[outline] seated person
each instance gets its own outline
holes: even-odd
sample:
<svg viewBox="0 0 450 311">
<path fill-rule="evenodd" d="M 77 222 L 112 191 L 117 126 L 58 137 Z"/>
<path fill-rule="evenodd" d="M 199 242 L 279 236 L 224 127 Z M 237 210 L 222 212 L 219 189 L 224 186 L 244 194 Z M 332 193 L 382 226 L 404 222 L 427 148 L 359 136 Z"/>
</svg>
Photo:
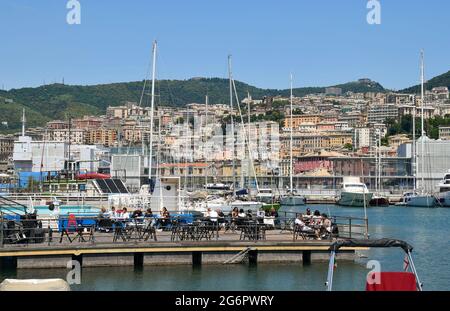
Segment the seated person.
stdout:
<svg viewBox="0 0 450 311">
<path fill-rule="evenodd" d="M 272 207 L 269 213 L 269 216 L 272 217 L 278 218 L 279 214 L 278 216 L 278 213 L 274 207 Z"/>
<path fill-rule="evenodd" d="M 314 231 L 313 229 L 307 226 L 303 219 L 304 218 L 302 214 L 300 214 L 295 220 L 295 225 L 299 227 L 301 230 L 302 231 L 307 232 L 307 231 L 311 232 Z"/>
<path fill-rule="evenodd" d="M 240 209 L 238 214 L 238 218 L 246 218 L 247 216 L 247 215 L 244 210 L 245 209 Z"/>
<path fill-rule="evenodd" d="M 139 208 L 137 209 L 132 213 L 131 217 L 134 218 L 142 217 L 143 214 L 141 209 Z"/>
<path fill-rule="evenodd" d="M 247 212 L 246 217 L 247 215 L 247 218 L 251 220 L 253 217 L 252 211 L 249 209 Z"/>
<path fill-rule="evenodd" d="M 320 213 L 321 212 L 317 210 L 313 213 L 315 214 L 312 216 L 310 224 L 316 226 L 321 226 L 323 221 L 322 217 Z"/>
<path fill-rule="evenodd" d="M 322 236 L 324 236 L 328 234 L 332 233 L 332 221 L 329 219 L 327 214 L 322 214 L 322 220 L 323 218 L 321 232 Z"/>
<path fill-rule="evenodd" d="M 306 211 L 306 213 L 302 216 L 305 223 L 309 225 L 311 221 L 313 215 L 312 214 L 310 208 L 307 208 Z"/>
<path fill-rule="evenodd" d="M 150 218 L 154 217 L 151 208 L 148 208 L 145 213 L 144 216 L 144 217 L 149 218 Z"/>
<path fill-rule="evenodd" d="M 209 221 L 213 222 L 217 222 L 218 220 L 218 216 L 219 216 L 217 212 L 218 211 L 213 210 L 210 208 L 209 207 L 206 215 L 206 217 L 207 217 Z"/>
<path fill-rule="evenodd" d="M 221 209 L 220 208 L 216 210 L 216 211 L 218 215 L 218 220 L 219 224 L 225 224 L 226 222 L 225 215 Z"/>
<path fill-rule="evenodd" d="M 231 212 L 231 217 L 234 219 L 239 217 L 239 211 L 237 207 L 234 207 L 232 211 Z"/>
<path fill-rule="evenodd" d="M 167 209 L 168 208 L 164 207 L 163 208 L 160 213 L 160 217 L 158 220 L 158 227 L 166 228 L 169 223 L 170 219 L 170 214 Z"/>
<path fill-rule="evenodd" d="M 120 216 L 120 218 L 124 219 L 126 220 L 130 218 L 130 215 L 127 209 L 128 208 L 123 208 L 122 213 Z"/>
<path fill-rule="evenodd" d="M 98 217 L 98 229 L 101 231 L 110 232 L 108 231 L 112 228 L 112 224 L 110 212 L 107 211 L 106 208 L 102 207 Z"/>
<path fill-rule="evenodd" d="M 321 240 L 320 235 L 320 233 L 318 229 L 314 229 L 306 225 L 304 221 L 303 222 L 304 217 L 303 215 L 299 215 L 295 220 L 295 225 L 299 227 L 302 232 L 313 233 L 318 240 Z"/>
</svg>

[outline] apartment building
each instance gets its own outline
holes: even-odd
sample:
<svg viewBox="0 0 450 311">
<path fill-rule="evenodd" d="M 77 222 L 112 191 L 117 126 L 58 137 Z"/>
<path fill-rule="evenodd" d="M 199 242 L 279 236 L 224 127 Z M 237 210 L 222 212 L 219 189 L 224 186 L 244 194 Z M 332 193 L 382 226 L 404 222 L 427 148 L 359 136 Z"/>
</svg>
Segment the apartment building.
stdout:
<svg viewBox="0 0 450 311">
<path fill-rule="evenodd" d="M 86 143 L 92 145 L 102 145 L 106 147 L 111 147 L 117 145 L 118 135 L 118 133 L 116 129 L 98 128 L 100 129 L 91 129 L 86 132 Z"/>
<path fill-rule="evenodd" d="M 7 161 L 13 154 L 14 144 L 14 140 L 13 136 L 6 136 L 0 135 L 0 162 Z"/>
<path fill-rule="evenodd" d="M 44 136 L 44 140 L 48 141 L 59 142 L 69 142 L 72 144 L 81 145 L 79 144 L 84 144 L 86 139 L 85 132 L 84 130 L 80 129 L 75 129 L 71 128 L 73 129 L 50 129 L 46 130 Z"/>
<path fill-rule="evenodd" d="M 450 140 L 450 127 L 445 127 L 441 126 L 440 128 L 439 126 L 439 139 L 444 140 Z"/>
<path fill-rule="evenodd" d="M 386 121 L 388 119 L 394 119 L 398 118 L 399 114 L 399 110 L 397 106 L 394 104 L 387 104 L 385 105 L 373 105 L 368 108 L 368 114 L 367 118 L 369 123 L 382 123 Z"/>
</svg>

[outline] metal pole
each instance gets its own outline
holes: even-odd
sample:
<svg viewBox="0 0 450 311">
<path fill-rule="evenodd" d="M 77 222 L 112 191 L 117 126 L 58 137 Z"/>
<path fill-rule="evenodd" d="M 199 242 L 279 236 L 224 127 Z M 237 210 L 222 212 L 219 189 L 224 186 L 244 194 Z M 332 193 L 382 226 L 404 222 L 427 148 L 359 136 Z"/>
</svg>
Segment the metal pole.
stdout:
<svg viewBox="0 0 450 311">
<path fill-rule="evenodd" d="M 157 41 L 154 41 L 153 46 L 152 68 L 152 78 L 151 97 L 151 101 L 150 122 L 150 129 L 149 150 L 149 160 L 148 164 L 149 168 L 149 178 L 151 181 L 152 175 L 152 169 L 153 147 L 153 138 L 154 116 L 155 94 L 155 89 L 156 67 L 156 63 L 157 45 Z"/>
<path fill-rule="evenodd" d="M 417 288 L 418 286 L 419 291 L 422 291 L 422 285 L 420 281 L 416 270 L 415 267 L 410 251 L 408 250 L 407 254 L 410 262 L 411 268 L 415 276 L 416 280 Z"/>
<path fill-rule="evenodd" d="M 333 279 L 334 269 L 335 257 L 335 253 L 334 249 L 331 253 L 328 270 L 327 283 L 326 281 L 327 291 L 332 291 Z"/>
<path fill-rule="evenodd" d="M 4 243 L 3 238 L 4 234 L 3 233 L 4 227 L 3 216 L 3 212 L 0 212 L 0 247 L 3 248 Z"/>
<path fill-rule="evenodd" d="M 231 63 L 232 57 L 230 54 L 228 57 L 228 68 L 230 88 L 230 110 L 231 124 L 232 146 L 232 161 L 233 193 L 233 197 L 235 200 L 236 196 L 236 183 L 235 168 L 236 170 L 235 163 L 235 137 L 234 128 L 233 107 L 233 94 L 232 73 L 232 67 Z"/>
</svg>

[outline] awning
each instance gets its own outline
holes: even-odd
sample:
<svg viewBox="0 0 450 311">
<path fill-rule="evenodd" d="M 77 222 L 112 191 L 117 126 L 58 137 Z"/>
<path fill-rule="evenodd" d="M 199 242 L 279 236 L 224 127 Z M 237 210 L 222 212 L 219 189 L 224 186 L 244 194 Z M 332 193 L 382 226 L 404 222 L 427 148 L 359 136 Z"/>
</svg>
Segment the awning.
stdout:
<svg viewBox="0 0 450 311">
<path fill-rule="evenodd" d="M 338 251 L 342 247 L 364 247 L 381 248 L 394 247 L 398 247 L 402 248 L 406 252 L 411 252 L 414 248 L 406 242 L 400 240 L 392 239 L 365 240 L 353 239 L 349 240 L 340 240 L 333 243 L 330 247 L 330 251 Z"/>
</svg>

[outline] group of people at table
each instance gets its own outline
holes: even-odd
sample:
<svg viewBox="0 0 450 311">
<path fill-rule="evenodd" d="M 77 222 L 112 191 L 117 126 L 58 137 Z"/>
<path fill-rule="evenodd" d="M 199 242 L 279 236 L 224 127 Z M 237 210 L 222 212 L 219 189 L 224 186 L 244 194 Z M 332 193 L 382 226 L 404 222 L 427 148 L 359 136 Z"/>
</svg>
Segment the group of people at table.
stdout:
<svg viewBox="0 0 450 311">
<path fill-rule="evenodd" d="M 321 213 L 317 210 L 313 213 L 311 213 L 311 209 L 307 208 L 306 213 L 298 215 L 294 222 L 296 229 L 306 233 L 314 234 L 317 239 L 320 240 L 333 232 L 333 224 L 331 220 L 327 214 Z"/>
<path fill-rule="evenodd" d="M 279 217 L 278 212 L 273 208 L 265 212 L 261 210 L 254 214 L 250 209 L 246 212 L 241 208 L 234 207 L 227 217 L 221 209 L 214 210 L 209 207 L 204 214 L 204 220 L 218 225 L 219 228 L 234 224 L 238 225 L 243 222 L 247 222 L 251 221 L 262 224 L 270 225 L 274 227 Z M 117 211 L 113 206 L 109 212 L 106 208 L 102 208 L 99 217 L 99 227 L 104 228 L 108 231 L 109 227 L 105 225 L 105 220 L 108 223 L 122 222 L 123 223 L 131 222 L 134 220 L 151 219 L 151 225 L 157 229 L 162 229 L 167 227 L 172 221 L 171 216 L 167 208 L 163 207 L 158 214 L 154 214 L 149 207 L 144 213 L 141 209 L 137 209 L 130 213 L 126 207 Z M 294 221 L 294 225 L 298 230 L 309 233 L 313 233 L 319 241 L 323 237 L 332 232 L 332 222 L 326 214 L 321 214 L 317 209 L 313 214 L 308 207 L 305 214 L 298 214 Z"/>
<path fill-rule="evenodd" d="M 102 208 L 99 215 L 99 227 L 109 231 L 111 224 L 119 222 L 122 223 L 128 223 L 136 220 L 151 219 L 151 225 L 158 228 L 166 227 L 170 222 L 171 217 L 169 211 L 164 206 L 161 210 L 159 214 L 154 214 L 149 207 L 144 213 L 141 209 L 137 209 L 130 213 L 126 207 L 120 210 L 116 210 L 113 206 L 109 212 L 106 208 Z"/>
</svg>

